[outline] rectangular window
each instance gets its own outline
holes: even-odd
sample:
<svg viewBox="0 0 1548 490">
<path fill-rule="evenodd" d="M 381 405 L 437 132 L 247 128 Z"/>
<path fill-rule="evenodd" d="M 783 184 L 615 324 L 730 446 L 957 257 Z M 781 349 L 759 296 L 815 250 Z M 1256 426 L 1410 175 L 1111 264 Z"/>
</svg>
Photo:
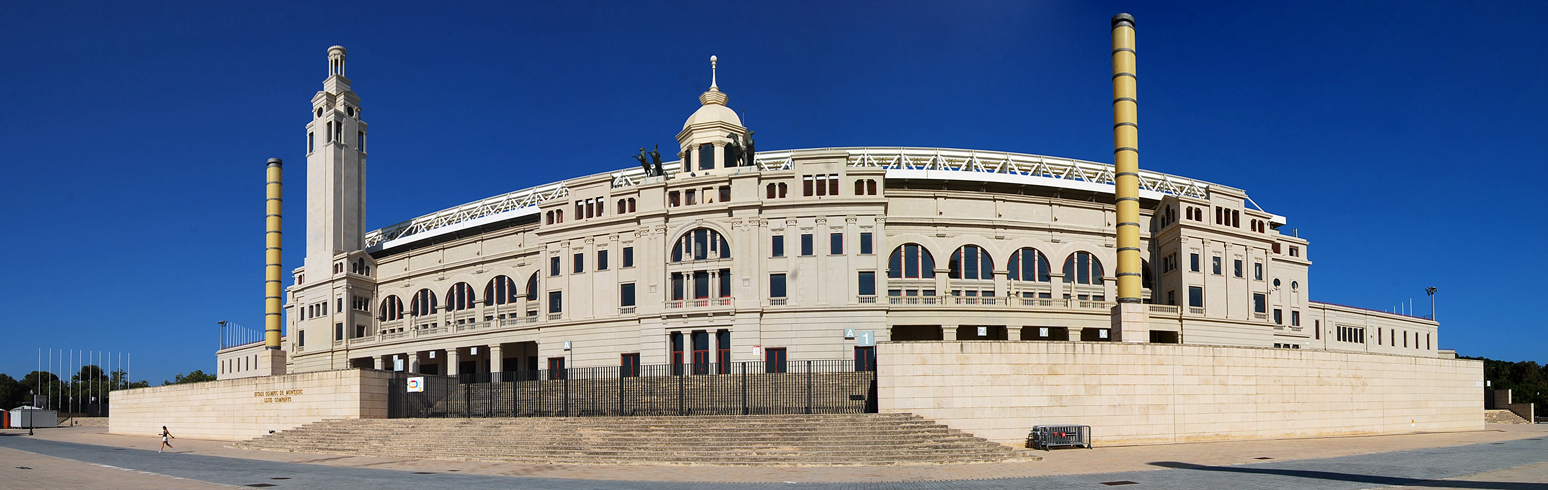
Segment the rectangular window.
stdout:
<svg viewBox="0 0 1548 490">
<path fill-rule="evenodd" d="M 803 196 L 812 196 L 814 191 L 814 176 L 804 176 L 803 181 Z"/>
<path fill-rule="evenodd" d="M 1200 272 L 1200 256 L 1196 253 L 1192 253 L 1190 256 L 1190 272 Z"/>
<path fill-rule="evenodd" d="M 565 359 L 564 357 L 553 357 L 548 359 L 549 380 L 562 380 L 567 378 L 566 374 Z"/>
<path fill-rule="evenodd" d="M 769 289 L 771 298 L 783 298 L 787 297 L 786 284 L 786 275 L 782 273 L 778 274 L 771 274 L 770 277 Z"/>
<path fill-rule="evenodd" d="M 619 301 L 620 307 L 626 307 L 635 306 L 635 284 L 633 283 L 620 284 L 620 292 Z"/>
<path fill-rule="evenodd" d="M 814 240 L 812 234 L 801 234 L 801 256 L 809 256 L 814 255 Z"/>
<path fill-rule="evenodd" d="M 771 243 L 771 257 L 783 257 L 785 253 L 784 250 L 784 239 L 783 235 L 773 235 Z"/>
<path fill-rule="evenodd" d="M 577 253 L 573 255 L 573 266 L 574 264 L 573 272 L 577 274 L 584 272 L 584 253 Z"/>
<path fill-rule="evenodd" d="M 1212 273 L 1215 275 L 1222 275 L 1222 258 L 1218 256 L 1212 256 Z"/>
<path fill-rule="evenodd" d="M 835 255 L 839 255 L 843 253 L 843 233 L 830 233 L 830 254 Z"/>
<path fill-rule="evenodd" d="M 625 247 L 622 254 L 623 256 L 623 260 L 622 267 L 629 268 L 634 266 L 634 260 L 633 247 Z"/>
<path fill-rule="evenodd" d="M 709 337 L 707 331 L 692 331 L 690 335 L 691 340 L 693 369 L 691 374 L 698 375 L 709 374 L 709 365 L 710 361 L 709 356 Z"/>
<path fill-rule="evenodd" d="M 313 132 L 309 132 L 307 138 L 308 153 L 311 153 L 315 151 L 315 135 Z"/>
<path fill-rule="evenodd" d="M 719 297 L 723 298 L 727 298 L 731 297 L 732 283 L 733 285 L 731 269 L 720 269 L 718 274 L 719 290 Z"/>
<path fill-rule="evenodd" d="M 691 189 L 684 191 L 684 199 L 685 205 L 694 205 L 698 203 L 696 197 L 697 195 L 696 190 Z"/>
<path fill-rule="evenodd" d="M 862 296 L 874 296 L 876 293 L 875 271 L 862 271 L 858 273 L 858 294 Z"/>
<path fill-rule="evenodd" d="M 765 348 L 766 360 L 766 373 L 783 373 L 787 372 L 786 359 L 786 348 Z"/>
<path fill-rule="evenodd" d="M 559 257 L 551 257 L 550 276 L 558 276 L 560 273 L 561 262 Z"/>
<path fill-rule="evenodd" d="M 731 343 L 730 334 L 729 330 L 724 329 L 716 330 L 716 346 L 717 350 L 716 355 L 717 372 L 720 374 L 730 374 L 731 370 L 731 359 L 730 355 Z"/>
<path fill-rule="evenodd" d="M 609 266 L 608 261 L 608 250 L 599 250 L 597 253 L 597 270 L 600 271 L 607 270 Z"/>
<path fill-rule="evenodd" d="M 720 186 L 718 190 L 719 190 L 719 198 L 720 202 L 729 202 L 731 199 L 731 186 Z"/>
<path fill-rule="evenodd" d="M 709 271 L 695 271 L 691 274 L 694 285 L 694 299 L 704 299 L 709 297 L 710 286 Z"/>
<path fill-rule="evenodd" d="M 1189 307 L 1204 307 L 1203 288 L 1199 286 L 1189 286 L 1188 292 L 1189 294 Z"/>
<path fill-rule="evenodd" d="M 874 253 L 873 248 L 873 244 L 872 233 L 867 232 L 860 234 L 860 254 L 865 255 L 869 255 Z"/>
<path fill-rule="evenodd" d="M 343 323 L 336 323 L 335 328 L 335 341 L 343 341 L 344 332 Z"/>
<path fill-rule="evenodd" d="M 1291 311 L 1291 326 L 1300 326 L 1300 316 L 1299 311 Z"/>
<path fill-rule="evenodd" d="M 562 313 L 562 291 L 549 291 L 548 296 L 549 307 L 548 309 L 549 313 Z"/>
<path fill-rule="evenodd" d="M 639 353 L 621 354 L 621 377 L 638 377 L 640 373 L 641 359 Z"/>
<path fill-rule="evenodd" d="M 672 296 L 672 300 L 676 301 L 685 299 L 685 278 L 683 273 L 677 272 L 673 272 L 671 278 Z"/>
<path fill-rule="evenodd" d="M 875 346 L 869 346 L 863 347 L 857 346 L 854 351 L 855 372 L 862 372 L 873 371 L 876 369 L 875 358 Z"/>
<path fill-rule="evenodd" d="M 365 147 L 365 133 L 362 131 L 357 133 L 357 145 L 356 149 L 364 153 Z"/>
<path fill-rule="evenodd" d="M 1167 293 L 1167 300 L 1166 305 L 1176 305 L 1175 294 L 1175 290 L 1168 290 Z"/>
<path fill-rule="evenodd" d="M 1282 310 L 1276 308 L 1273 313 L 1274 323 L 1277 324 L 1283 324 Z"/>
<path fill-rule="evenodd" d="M 1263 264 L 1260 262 L 1254 262 L 1254 280 L 1263 280 Z"/>
<path fill-rule="evenodd" d="M 1240 278 L 1243 277 L 1243 263 L 1241 259 L 1234 259 L 1234 277 Z"/>
<path fill-rule="evenodd" d="M 712 144 L 705 143 L 701 145 L 697 153 L 699 160 L 699 170 L 705 170 L 714 169 L 716 158 L 716 147 Z M 690 205 L 692 203 L 690 198 Z"/>
<path fill-rule="evenodd" d="M 668 204 L 672 207 L 676 207 L 680 205 L 680 193 L 677 191 L 672 191 L 668 193 Z"/>
<path fill-rule="evenodd" d="M 305 347 L 305 332 L 306 331 L 302 330 L 298 333 L 299 340 L 298 338 L 299 344 L 299 346 Z"/>
<path fill-rule="evenodd" d="M 1262 293 L 1254 293 L 1253 295 L 1254 313 L 1266 313 L 1266 296 Z"/>
<path fill-rule="evenodd" d="M 823 175 L 818 175 L 820 176 L 816 176 L 816 196 L 823 196 L 828 195 L 827 176 Z"/>
<path fill-rule="evenodd" d="M 673 375 L 681 375 L 684 358 L 684 347 L 683 334 L 679 332 L 671 332 L 669 338 L 671 353 L 671 362 Z"/>
<path fill-rule="evenodd" d="M 828 178 L 828 183 L 829 195 L 833 195 L 835 196 L 839 195 L 839 180 L 837 174 L 831 174 Z"/>
</svg>

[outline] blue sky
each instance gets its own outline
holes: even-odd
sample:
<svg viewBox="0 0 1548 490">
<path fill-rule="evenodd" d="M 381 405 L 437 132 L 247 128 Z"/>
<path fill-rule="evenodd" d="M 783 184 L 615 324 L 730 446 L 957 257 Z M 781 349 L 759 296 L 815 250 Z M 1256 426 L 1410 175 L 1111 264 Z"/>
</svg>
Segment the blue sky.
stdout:
<svg viewBox="0 0 1548 490">
<path fill-rule="evenodd" d="M 311 98 L 326 75 L 326 48 L 337 43 L 350 49 L 348 71 L 371 129 L 368 227 L 372 229 L 476 199 L 573 176 L 634 166 L 633 149 L 655 144 L 668 148 L 709 82 L 708 55 L 720 56 L 719 83 L 765 150 L 833 146 L 931 146 L 1011 151 L 1111 162 L 1109 19 L 1116 12 L 1131 12 L 1138 24 L 1141 167 L 1241 188 L 1311 242 L 1311 299 L 1384 310 L 1409 301 L 1427 311 L 1426 286 L 1439 287 L 1440 347 L 1498 359 L 1548 361 L 1543 316 L 1535 310 L 1533 260 L 1510 257 L 1545 243 L 1544 229 L 1528 212 L 1542 195 L 1544 113 L 1548 47 L 1538 33 L 1548 4 L 1380 2 L 1015 2 L 562 2 L 462 5 L 380 2 L 317 4 L 15 2 L 0 20 L 0 150 L 6 189 L 0 196 L 7 218 L 0 255 L 9 260 L 0 292 L 12 311 L 1 319 L 0 371 L 17 377 L 33 370 L 38 347 L 133 352 L 136 378 L 158 380 L 195 369 L 212 370 L 220 319 L 258 327 L 262 320 L 263 163 L 272 156 L 287 160 L 286 271 L 303 261 L 304 138 Z"/>
</svg>

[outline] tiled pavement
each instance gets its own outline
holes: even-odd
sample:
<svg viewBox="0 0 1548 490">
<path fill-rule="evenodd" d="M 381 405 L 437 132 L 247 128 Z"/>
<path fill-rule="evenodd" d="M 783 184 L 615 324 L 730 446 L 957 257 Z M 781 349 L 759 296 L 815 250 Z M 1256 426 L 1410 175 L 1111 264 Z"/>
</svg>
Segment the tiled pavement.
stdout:
<svg viewBox="0 0 1548 490">
<path fill-rule="evenodd" d="M 1406 488 L 1548 489 L 1548 425 L 1491 425 L 1484 431 L 1475 432 L 1187 444 L 1052 451 L 1040 462 L 999 464 L 815 468 L 760 468 L 546 465 L 521 465 L 429 460 L 399 460 L 237 450 L 216 441 L 174 440 L 178 453 L 156 454 L 159 439 L 103 434 L 101 428 L 50 429 L 30 438 L 17 431 L 0 431 L 0 482 L 26 482 L 17 488 L 207 488 L 261 484 L 295 488 L 674 488 L 1290 488 L 1349 489 L 1395 486 Z"/>
</svg>

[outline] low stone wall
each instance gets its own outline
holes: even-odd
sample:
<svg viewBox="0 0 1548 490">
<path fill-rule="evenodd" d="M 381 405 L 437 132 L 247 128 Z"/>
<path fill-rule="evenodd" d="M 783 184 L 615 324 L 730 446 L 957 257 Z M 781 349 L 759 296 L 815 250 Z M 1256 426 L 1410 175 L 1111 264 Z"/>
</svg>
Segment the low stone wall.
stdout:
<svg viewBox="0 0 1548 490">
<path fill-rule="evenodd" d="M 387 414 L 387 386 L 392 373 L 372 370 L 341 370 L 266 377 L 258 377 L 115 391 L 111 400 L 109 433 L 156 436 L 164 425 L 177 437 L 226 440 L 244 440 L 326 419 L 357 418 L 385 418 Z"/>
<path fill-rule="evenodd" d="M 1088 342 L 882 342 L 877 349 L 879 409 L 883 412 L 910 412 L 1003 444 L 1023 444 L 1032 425 L 1074 424 L 1091 426 L 1095 445 L 1172 443 L 1176 442 L 1483 429 L 1482 361 L 1322 351 L 1185 345 Z"/>
</svg>

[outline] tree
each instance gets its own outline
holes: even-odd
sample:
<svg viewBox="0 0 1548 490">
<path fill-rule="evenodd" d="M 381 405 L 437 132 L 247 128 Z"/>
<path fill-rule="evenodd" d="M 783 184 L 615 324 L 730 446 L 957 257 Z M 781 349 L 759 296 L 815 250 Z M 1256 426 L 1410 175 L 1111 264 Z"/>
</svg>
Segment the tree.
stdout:
<svg viewBox="0 0 1548 490">
<path fill-rule="evenodd" d="M 5 374 L 0 374 L 0 410 L 7 410 L 19 406 L 24 405 L 28 392 L 19 381 Z"/>
<path fill-rule="evenodd" d="M 203 373 L 202 370 L 195 370 L 189 373 L 175 375 L 174 380 L 170 381 L 163 380 L 162 386 L 177 384 L 195 383 L 199 382 L 216 381 L 217 376 Z"/>
<path fill-rule="evenodd" d="M 1517 403 L 1536 403 L 1536 415 L 1548 417 L 1548 366 L 1539 365 L 1536 361 L 1515 362 L 1460 356 L 1464 359 L 1484 360 L 1484 378 L 1490 382 L 1492 390 L 1512 390 L 1513 401 Z"/>
</svg>

